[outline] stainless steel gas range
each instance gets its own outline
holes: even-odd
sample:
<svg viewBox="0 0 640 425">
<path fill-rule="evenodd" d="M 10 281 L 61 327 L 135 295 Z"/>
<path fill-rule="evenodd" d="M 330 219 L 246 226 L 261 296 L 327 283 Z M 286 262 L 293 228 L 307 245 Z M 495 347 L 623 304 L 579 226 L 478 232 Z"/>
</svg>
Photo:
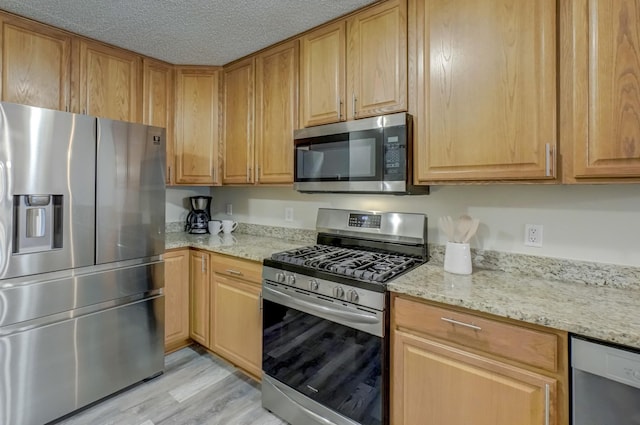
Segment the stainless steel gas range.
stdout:
<svg viewBox="0 0 640 425">
<path fill-rule="evenodd" d="M 262 402 L 263 406 L 293 425 L 388 425 L 389 376 L 388 309 L 387 282 L 427 261 L 427 217 L 422 214 L 319 209 L 316 225 L 318 236 L 316 245 L 278 253 L 263 262 L 263 361 Z"/>
</svg>

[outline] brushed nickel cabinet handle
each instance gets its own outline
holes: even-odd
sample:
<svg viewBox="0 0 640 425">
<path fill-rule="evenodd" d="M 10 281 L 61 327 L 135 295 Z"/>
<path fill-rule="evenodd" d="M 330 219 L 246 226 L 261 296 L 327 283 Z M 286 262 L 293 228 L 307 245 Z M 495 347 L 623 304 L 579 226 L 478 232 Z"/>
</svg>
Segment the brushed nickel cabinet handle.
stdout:
<svg viewBox="0 0 640 425">
<path fill-rule="evenodd" d="M 550 143 L 545 144 L 545 174 L 548 178 L 552 176 L 553 156 L 554 158 L 553 151 L 553 150 Z"/>
<path fill-rule="evenodd" d="M 241 276 L 243 275 L 242 272 L 236 270 L 230 269 L 225 270 L 230 274 L 235 275 Z"/>
<path fill-rule="evenodd" d="M 251 167 L 247 167 L 247 182 L 250 182 Z"/>
<path fill-rule="evenodd" d="M 458 321 L 453 319 L 442 317 L 441 316 L 441 320 L 452 324 L 470 328 L 476 330 L 476 331 L 480 331 L 483 329 L 482 328 L 473 324 L 470 324 Z"/>
<path fill-rule="evenodd" d="M 343 119 L 343 115 L 342 111 L 344 103 L 341 98 L 342 97 L 338 97 L 338 106 L 337 104 L 338 109 L 339 121 L 342 121 Z"/>
<path fill-rule="evenodd" d="M 545 425 L 550 425 L 550 388 L 549 384 L 545 384 Z"/>
<path fill-rule="evenodd" d="M 357 118 L 357 112 L 356 108 L 357 102 L 357 97 L 354 92 L 352 95 L 352 96 L 353 117 L 356 118 Z"/>
</svg>

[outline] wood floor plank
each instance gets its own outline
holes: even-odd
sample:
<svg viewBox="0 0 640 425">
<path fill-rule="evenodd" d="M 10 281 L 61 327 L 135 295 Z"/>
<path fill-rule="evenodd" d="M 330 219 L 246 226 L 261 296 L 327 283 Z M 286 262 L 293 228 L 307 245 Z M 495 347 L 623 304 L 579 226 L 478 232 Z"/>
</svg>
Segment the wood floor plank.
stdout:
<svg viewBox="0 0 640 425">
<path fill-rule="evenodd" d="M 131 388 L 64 419 L 55 425 L 251 425 L 285 425 L 287 424 L 261 407 L 260 385 L 221 359 L 210 354 L 200 347 L 188 347 L 165 356 L 165 371 L 161 376 Z"/>
</svg>

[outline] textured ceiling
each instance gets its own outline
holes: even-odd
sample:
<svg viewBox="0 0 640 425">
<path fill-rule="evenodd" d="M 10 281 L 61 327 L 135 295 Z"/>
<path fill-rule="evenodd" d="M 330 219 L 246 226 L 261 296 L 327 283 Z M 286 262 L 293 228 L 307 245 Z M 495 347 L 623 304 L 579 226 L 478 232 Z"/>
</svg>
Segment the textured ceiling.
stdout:
<svg viewBox="0 0 640 425">
<path fill-rule="evenodd" d="M 1 9 L 152 57 L 176 64 L 222 65 L 361 7 L 377 0 L 140 0 L 0 0 Z"/>
</svg>

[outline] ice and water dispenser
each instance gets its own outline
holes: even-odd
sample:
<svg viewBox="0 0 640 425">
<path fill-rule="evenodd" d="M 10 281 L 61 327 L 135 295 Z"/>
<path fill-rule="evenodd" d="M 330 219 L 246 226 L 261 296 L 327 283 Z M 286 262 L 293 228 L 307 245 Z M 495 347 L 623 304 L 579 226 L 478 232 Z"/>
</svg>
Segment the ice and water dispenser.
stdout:
<svg viewBox="0 0 640 425">
<path fill-rule="evenodd" d="M 62 248 L 62 207 L 63 195 L 16 195 L 14 199 L 14 235 L 13 254 L 23 254 L 47 251 Z"/>
</svg>

